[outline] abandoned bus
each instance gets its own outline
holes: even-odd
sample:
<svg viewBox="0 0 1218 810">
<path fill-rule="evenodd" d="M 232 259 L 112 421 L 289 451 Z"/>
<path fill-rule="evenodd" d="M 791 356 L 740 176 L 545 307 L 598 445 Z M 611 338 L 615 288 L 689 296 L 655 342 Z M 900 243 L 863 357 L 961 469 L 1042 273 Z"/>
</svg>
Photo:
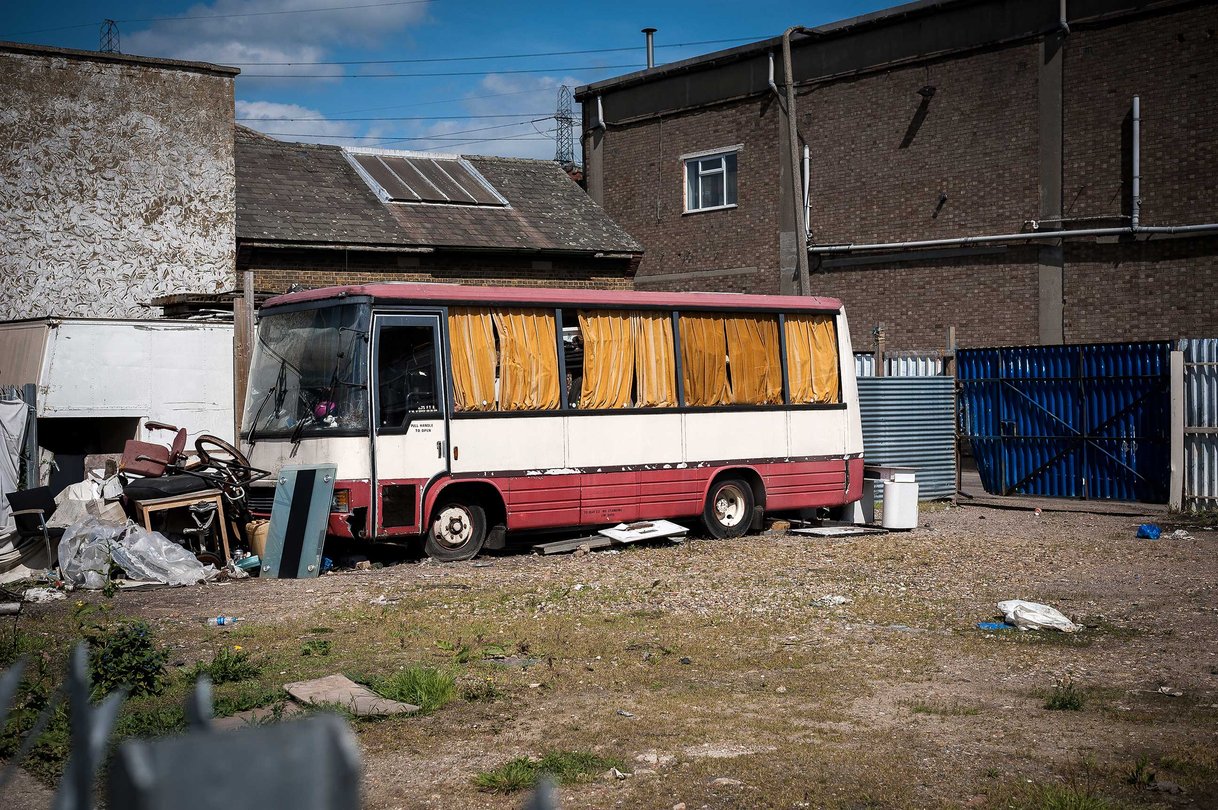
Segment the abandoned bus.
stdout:
<svg viewBox="0 0 1218 810">
<path fill-rule="evenodd" d="M 721 294 L 474 287 L 439 284 L 387 283 L 308 290 L 274 298 L 261 309 L 241 431 L 252 465 L 275 472 L 285 465 L 337 463 L 338 475 L 328 530 L 333 536 L 399 540 L 423 537 L 427 554 L 439 560 L 469 559 L 482 549 L 503 547 L 506 532 L 612 524 L 639 520 L 700 518 L 715 537 L 739 536 L 769 511 L 841 506 L 859 499 L 863 480 L 862 437 L 849 333 L 841 302 L 830 298 Z M 269 513 L 274 489 L 251 487 L 253 510 Z"/>
</svg>

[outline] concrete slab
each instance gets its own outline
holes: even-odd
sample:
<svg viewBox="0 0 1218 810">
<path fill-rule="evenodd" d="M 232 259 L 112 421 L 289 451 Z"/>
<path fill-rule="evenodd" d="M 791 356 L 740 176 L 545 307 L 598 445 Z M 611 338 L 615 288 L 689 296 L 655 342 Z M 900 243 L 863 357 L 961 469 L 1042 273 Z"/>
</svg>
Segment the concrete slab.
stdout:
<svg viewBox="0 0 1218 810">
<path fill-rule="evenodd" d="M 336 674 L 309 681 L 286 684 L 284 688 L 292 697 L 301 702 L 317 705 L 338 705 L 357 715 L 366 716 L 400 714 L 417 712 L 421 707 L 387 699 L 358 684 L 341 674 Z"/>
<path fill-rule="evenodd" d="M 275 716 L 275 710 L 271 707 L 261 707 L 239 712 L 228 717 L 216 718 L 212 721 L 212 729 L 224 731 L 258 725 L 271 721 Z M 279 713 L 280 718 L 285 719 L 304 712 L 303 708 L 294 702 L 286 701 Z"/>
</svg>

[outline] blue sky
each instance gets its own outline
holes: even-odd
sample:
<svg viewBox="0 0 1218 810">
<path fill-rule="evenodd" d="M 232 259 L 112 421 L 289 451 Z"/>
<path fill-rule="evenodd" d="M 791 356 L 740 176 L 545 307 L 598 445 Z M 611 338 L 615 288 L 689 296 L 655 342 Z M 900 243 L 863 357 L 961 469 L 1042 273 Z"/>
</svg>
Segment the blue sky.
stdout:
<svg viewBox="0 0 1218 810">
<path fill-rule="evenodd" d="M 774 35 L 793 24 L 817 25 L 893 5 L 882 0 L 838 0 L 799 3 L 779 0 L 676 2 L 485 2 L 478 0 L 225 0 L 189 3 L 135 0 L 36 2 L 0 0 L 0 39 L 96 50 L 101 20 L 117 20 L 123 53 L 215 62 L 243 69 L 236 83 L 237 121 L 282 139 L 407 149 L 553 158 L 553 119 L 559 86 L 584 84 L 644 67 L 642 27 L 656 27 L 657 63 L 669 62 Z"/>
</svg>

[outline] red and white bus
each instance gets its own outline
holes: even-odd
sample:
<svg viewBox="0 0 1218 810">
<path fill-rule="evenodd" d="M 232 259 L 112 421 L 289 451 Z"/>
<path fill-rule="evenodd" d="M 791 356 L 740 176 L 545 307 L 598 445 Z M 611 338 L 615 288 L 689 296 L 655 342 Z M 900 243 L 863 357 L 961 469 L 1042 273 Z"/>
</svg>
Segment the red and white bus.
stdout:
<svg viewBox="0 0 1218 810">
<path fill-rule="evenodd" d="M 482 549 L 502 547 L 506 532 L 613 524 L 648 519 L 701 519 L 714 537 L 739 536 L 767 512 L 841 506 L 860 499 L 863 477 L 862 436 L 849 333 L 842 304 L 830 298 L 721 294 L 478 287 L 439 284 L 383 283 L 307 290 L 274 298 L 261 309 L 241 434 L 252 465 L 275 472 L 287 464 L 337 463 L 339 473 L 328 531 L 336 537 L 400 540 L 423 537 L 427 554 L 439 560 L 469 559 Z M 269 512 L 273 489 L 254 486 L 249 497 L 255 511 Z"/>
</svg>

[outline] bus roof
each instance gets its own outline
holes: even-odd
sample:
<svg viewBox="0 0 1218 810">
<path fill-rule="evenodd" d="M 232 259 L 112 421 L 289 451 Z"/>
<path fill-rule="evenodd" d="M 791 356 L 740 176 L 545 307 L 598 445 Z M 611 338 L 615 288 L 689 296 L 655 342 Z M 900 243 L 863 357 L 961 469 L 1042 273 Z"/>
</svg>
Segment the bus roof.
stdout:
<svg viewBox="0 0 1218 810">
<path fill-rule="evenodd" d="M 561 307 L 595 306 L 602 307 L 680 309 L 743 309 L 782 312 L 801 311 L 834 312 L 842 308 L 840 300 L 828 297 L 694 292 L 657 292 L 552 288 L 473 286 L 437 283 L 390 282 L 326 287 L 290 293 L 272 298 L 264 304 L 263 309 L 287 305 L 357 296 L 370 297 L 376 302 L 392 303 L 415 302 L 465 304 L 486 306 L 503 305 Z"/>
</svg>

